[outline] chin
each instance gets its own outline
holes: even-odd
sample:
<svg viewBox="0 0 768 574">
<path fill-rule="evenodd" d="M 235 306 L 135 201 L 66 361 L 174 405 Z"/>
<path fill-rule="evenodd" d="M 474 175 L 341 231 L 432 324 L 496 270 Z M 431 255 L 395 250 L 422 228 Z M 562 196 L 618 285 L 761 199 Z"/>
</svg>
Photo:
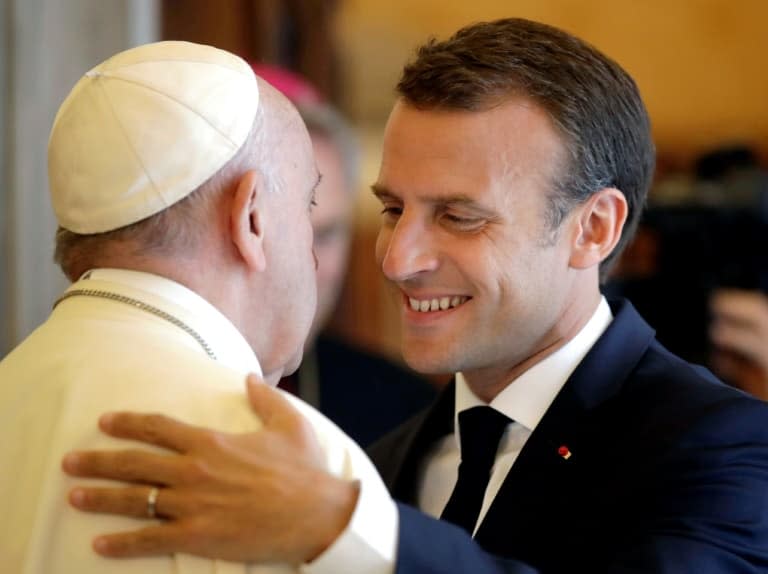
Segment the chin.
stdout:
<svg viewBox="0 0 768 574">
<path fill-rule="evenodd" d="M 453 374 L 461 369 L 456 356 L 452 356 L 447 353 L 426 353 L 415 351 L 410 352 L 403 349 L 402 355 L 405 362 L 412 369 L 422 374 L 429 375 L 436 375 Z"/>
<path fill-rule="evenodd" d="M 284 377 L 292 374 L 297 371 L 301 363 L 303 356 L 303 346 L 298 352 L 291 357 L 289 361 L 285 364 L 282 375 Z"/>
<path fill-rule="evenodd" d="M 274 388 L 278 385 L 280 381 L 283 376 L 283 371 L 272 371 L 268 373 L 264 373 L 263 378 L 263 382 L 267 385 Z"/>
<path fill-rule="evenodd" d="M 281 361 L 274 364 L 268 364 L 262 363 L 263 376 L 264 382 L 272 386 L 277 386 L 280 380 L 284 377 L 293 374 L 298 368 L 301 362 L 303 349 L 299 349 L 297 353 L 293 355 L 285 362 Z"/>
</svg>

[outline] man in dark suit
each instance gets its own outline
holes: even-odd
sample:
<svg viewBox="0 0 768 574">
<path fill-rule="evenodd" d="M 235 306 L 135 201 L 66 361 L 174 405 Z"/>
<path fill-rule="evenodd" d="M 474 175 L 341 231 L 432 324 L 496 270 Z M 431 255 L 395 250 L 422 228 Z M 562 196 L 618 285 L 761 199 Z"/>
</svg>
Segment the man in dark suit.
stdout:
<svg viewBox="0 0 768 574">
<path fill-rule="evenodd" d="M 376 255 L 401 302 L 404 356 L 411 366 L 424 373 L 458 373 L 433 406 L 370 450 L 398 503 L 397 562 L 378 568 L 356 567 L 359 572 L 513 572 L 526 563 L 543 572 L 690 572 L 703 573 L 764 572 L 768 567 L 768 408 L 761 402 L 722 384 L 702 369 L 676 358 L 656 343 L 652 331 L 626 301 L 607 302 L 600 293 L 600 281 L 635 229 L 651 181 L 655 156 L 647 115 L 634 82 L 618 65 L 582 41 L 559 30 L 525 20 L 509 19 L 466 27 L 447 41 L 427 43 L 406 67 L 398 87 L 399 99 L 387 124 L 380 175 L 373 189 L 384 208 Z M 343 570 L 350 564 L 332 562 L 339 546 L 354 544 L 339 525 L 365 520 L 365 492 L 353 508 L 335 503 L 343 485 L 308 470 L 298 447 L 291 470 L 250 463 L 211 443 L 210 432 L 133 415 L 118 418 L 110 433 L 173 446 L 181 436 L 186 460 L 226 460 L 237 468 L 231 476 L 251 476 L 248 493 L 225 503 L 217 496 L 218 513 L 250 525 L 274 516 L 275 499 L 282 509 L 279 536 L 254 536 L 248 529 L 226 544 L 241 551 L 238 558 L 262 559 L 278 544 L 280 558 Z M 115 557 L 162 552 L 175 548 L 171 531 L 213 542 L 203 553 L 220 553 L 215 542 L 222 531 L 205 507 L 206 491 L 226 492 L 227 472 L 196 479 L 164 479 L 158 509 L 166 495 L 169 524 L 149 534 L 126 533 L 107 539 L 101 552 Z M 156 482 L 163 475 L 136 454 L 100 453 L 82 456 L 68 468 L 78 474 L 125 478 L 134 467 L 143 481 Z M 78 506 L 88 510 L 141 513 L 141 498 L 132 504 L 129 491 L 110 491 Z M 265 488 L 264 478 L 292 480 L 310 474 L 296 493 Z M 272 438 L 249 437 L 253 450 L 267 450 Z M 181 469 L 185 457 L 172 457 L 163 463 Z M 318 531 L 307 526 L 312 518 L 330 525 Z M 258 500 L 270 500 L 269 508 L 259 512 Z"/>
<path fill-rule="evenodd" d="M 545 572 L 763 572 L 768 562 L 765 486 L 767 474 L 765 406 L 724 386 L 707 372 L 680 360 L 656 343 L 653 332 L 626 301 L 613 306 L 614 320 L 570 377 L 533 432 L 508 473 L 473 539 L 494 555 L 521 559 Z M 435 405 L 369 450 L 395 499 L 417 506 L 425 500 L 422 468 L 453 423 L 455 389 L 448 388 Z M 407 541 L 411 561 L 427 563 L 445 551 L 441 546 L 440 524 L 414 514 L 402 522 L 401 543 Z"/>
</svg>

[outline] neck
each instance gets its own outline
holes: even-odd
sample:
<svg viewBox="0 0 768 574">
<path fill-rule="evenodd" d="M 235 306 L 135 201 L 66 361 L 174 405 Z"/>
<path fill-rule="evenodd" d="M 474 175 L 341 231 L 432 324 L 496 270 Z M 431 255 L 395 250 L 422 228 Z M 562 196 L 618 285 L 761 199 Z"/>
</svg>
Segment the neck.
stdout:
<svg viewBox="0 0 768 574">
<path fill-rule="evenodd" d="M 535 349 L 521 360 L 515 362 L 511 366 L 505 365 L 462 371 L 467 384 L 475 395 L 488 404 L 500 393 L 524 373 L 557 351 L 568 343 L 580 332 L 593 316 L 601 300 L 601 295 L 598 289 L 593 295 L 566 308 L 556 323 L 555 327 L 544 335 Z"/>
<path fill-rule="evenodd" d="M 209 258 L 179 254 L 164 256 L 150 256 L 126 254 L 111 254 L 94 262 L 96 267 L 123 269 L 149 273 L 169 279 L 184 286 L 193 291 L 219 310 L 243 334 L 247 333 L 243 319 L 245 315 L 239 294 L 239 281 L 237 275 L 229 269 L 224 268 L 223 264 Z"/>
</svg>

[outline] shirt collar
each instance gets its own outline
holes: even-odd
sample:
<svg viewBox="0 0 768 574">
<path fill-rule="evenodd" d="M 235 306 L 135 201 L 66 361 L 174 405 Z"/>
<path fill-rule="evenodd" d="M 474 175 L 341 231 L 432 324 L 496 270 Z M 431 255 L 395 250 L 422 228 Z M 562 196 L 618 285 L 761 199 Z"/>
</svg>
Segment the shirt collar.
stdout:
<svg viewBox="0 0 768 574">
<path fill-rule="evenodd" d="M 259 362 L 254 352 L 243 336 L 227 317 L 210 303 L 190 289 L 172 280 L 153 274 L 131 270 L 115 269 L 95 269 L 87 272 L 67 290 L 86 289 L 104 290 L 136 299 L 153 306 L 183 322 L 199 334 L 213 352 L 217 361 L 231 368 L 242 372 L 262 374 Z M 195 347 L 202 351 L 201 347 L 194 342 Z"/>
<path fill-rule="evenodd" d="M 580 331 L 565 345 L 526 371 L 508 385 L 491 401 L 490 406 L 532 431 L 537 425 L 569 377 L 611 322 L 613 317 L 606 298 L 602 297 L 593 315 Z M 486 404 L 471 391 L 462 373 L 457 373 L 455 389 L 455 419 L 458 413 L 469 408 Z"/>
</svg>

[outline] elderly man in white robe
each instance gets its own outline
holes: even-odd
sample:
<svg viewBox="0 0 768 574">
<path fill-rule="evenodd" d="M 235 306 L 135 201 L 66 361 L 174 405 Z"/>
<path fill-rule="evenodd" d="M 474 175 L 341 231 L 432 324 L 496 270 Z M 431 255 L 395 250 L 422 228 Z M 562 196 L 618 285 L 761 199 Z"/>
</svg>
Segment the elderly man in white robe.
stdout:
<svg viewBox="0 0 768 574">
<path fill-rule="evenodd" d="M 255 416 L 247 401 L 246 376 L 254 372 L 273 385 L 297 367 L 316 306 L 315 264 L 309 215 L 319 177 L 306 130 L 288 100 L 255 76 L 245 61 L 215 48 L 180 42 L 161 42 L 122 52 L 86 73 L 65 100 L 54 121 L 49 144 L 50 195 L 59 224 L 55 257 L 73 284 L 58 300 L 48 320 L 0 363 L 0 571 L 35 574 L 115 572 L 151 573 L 338 571 L 339 557 L 352 568 L 392 560 L 395 542 L 380 525 L 397 521 L 396 513 L 376 472 L 360 449 L 318 413 L 293 398 L 259 391 L 265 387 L 250 379 L 247 390 L 262 419 Z M 158 518 L 173 510 L 174 498 L 158 484 L 135 487 L 133 496 L 143 501 L 144 517 L 86 516 L 70 507 L 66 499 L 74 483 L 59 470 L 65 451 L 108 447 L 112 443 L 93 424 L 105 410 L 149 410 L 234 434 L 260 429 L 265 436 L 284 422 L 268 415 L 275 400 L 290 400 L 311 422 L 323 451 L 317 453 L 317 481 L 323 481 L 323 468 L 360 484 L 352 501 L 347 488 L 339 492 L 338 506 L 349 508 L 368 504 L 377 524 L 351 518 L 341 539 L 308 549 L 301 564 L 250 565 L 229 561 L 211 561 L 182 554 L 131 561 L 107 561 L 92 550 L 91 541 L 98 533 L 138 526 L 137 518 Z M 271 455 L 290 458 L 292 442 L 284 440 Z M 189 465 L 191 475 L 217 471 Z M 293 439 L 298 446 L 308 442 L 299 429 Z M 354 541 L 355 556 L 343 557 Z M 189 548 L 205 542 L 188 540 Z"/>
</svg>

